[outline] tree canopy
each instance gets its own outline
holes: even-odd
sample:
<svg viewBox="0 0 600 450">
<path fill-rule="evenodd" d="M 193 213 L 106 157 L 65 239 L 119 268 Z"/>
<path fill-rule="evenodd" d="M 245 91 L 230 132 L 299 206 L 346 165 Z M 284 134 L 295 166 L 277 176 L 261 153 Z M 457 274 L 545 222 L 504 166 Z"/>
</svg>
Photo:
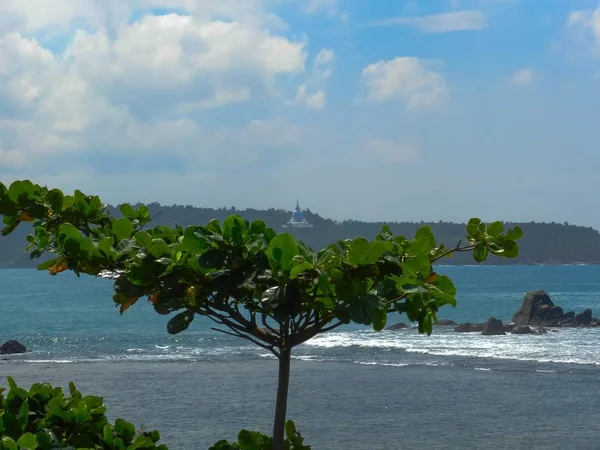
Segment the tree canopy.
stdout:
<svg viewBox="0 0 600 450">
<path fill-rule="evenodd" d="M 27 237 L 33 260 L 48 252 L 57 255 L 38 267 L 54 275 L 67 270 L 94 276 L 106 275 L 115 279 L 113 299 L 122 313 L 145 296 L 159 314 L 173 315 L 167 326 L 168 333 L 175 334 L 188 328 L 196 315 L 206 316 L 215 323 L 215 330 L 245 339 L 272 352 L 279 360 L 279 378 L 274 430 L 275 450 L 283 450 L 291 350 L 317 335 L 352 322 L 371 326 L 375 331 L 384 329 L 389 313 L 399 313 L 418 323 L 420 333 L 431 333 L 439 308 L 448 304 L 455 306 L 456 287 L 448 277 L 436 273 L 432 264 L 455 253 L 471 252 L 476 262 L 483 262 L 490 254 L 510 259 L 518 255 L 517 241 L 523 236 L 520 227 L 507 230 L 502 222 L 485 223 L 476 217 L 467 223 L 465 240 L 449 248 L 438 244 L 430 227 L 420 227 L 412 238 L 394 235 L 386 224 L 373 240 L 358 238 L 337 241 L 316 252 L 287 233 L 278 234 L 261 220 L 250 222 L 235 214 L 220 222 L 214 218 L 204 225 L 150 227 L 151 217 L 147 206 L 120 205 L 121 218 L 114 217 L 97 196 L 90 196 L 76 190 L 72 196 L 25 181 L 13 182 L 8 188 L 0 183 L 0 210 L 5 226 L 2 235 L 10 234 L 23 222 L 33 223 L 33 233 Z"/>
</svg>

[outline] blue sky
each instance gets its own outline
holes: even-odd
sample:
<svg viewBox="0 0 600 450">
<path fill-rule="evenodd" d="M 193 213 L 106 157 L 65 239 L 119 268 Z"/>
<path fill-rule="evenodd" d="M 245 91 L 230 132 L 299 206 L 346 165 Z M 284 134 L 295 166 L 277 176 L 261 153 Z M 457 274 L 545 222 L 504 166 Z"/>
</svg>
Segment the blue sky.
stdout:
<svg viewBox="0 0 600 450">
<path fill-rule="evenodd" d="M 600 212 L 595 201 L 600 171 L 600 0 L 392 0 L 384 1 L 344 0 L 54 0 L 51 10 L 40 0 L 4 0 L 0 5 L 0 154 L 0 181 L 24 178 L 69 190 L 78 188 L 101 195 L 107 202 L 150 201 L 217 207 L 292 208 L 298 196 L 304 206 L 329 218 L 373 220 L 464 220 L 477 215 L 487 220 L 556 221 L 600 227 Z"/>
</svg>

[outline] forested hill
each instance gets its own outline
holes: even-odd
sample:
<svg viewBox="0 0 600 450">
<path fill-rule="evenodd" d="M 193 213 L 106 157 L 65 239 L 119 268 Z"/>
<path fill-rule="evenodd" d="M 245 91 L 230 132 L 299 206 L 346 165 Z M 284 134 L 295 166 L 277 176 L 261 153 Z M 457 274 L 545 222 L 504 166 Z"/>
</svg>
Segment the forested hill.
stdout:
<svg viewBox="0 0 600 450">
<path fill-rule="evenodd" d="M 513 260 L 491 257 L 486 264 L 600 264 L 600 233 L 591 228 L 563 224 L 530 222 L 516 224 L 506 223 L 507 227 L 518 225 L 522 227 L 525 235 L 520 244 L 521 249 L 520 256 Z M 178 225 L 203 224 L 214 218 L 222 220 L 229 215 L 236 213 L 251 221 L 261 219 L 279 232 L 284 231 L 280 226 L 289 220 L 290 211 L 272 209 L 264 211 L 251 209 L 247 210 L 198 208 L 190 206 L 161 206 L 157 202 L 149 205 L 154 224 Z M 351 220 L 339 222 L 324 218 L 307 210 L 304 217 L 315 226 L 311 229 L 287 229 L 298 239 L 303 241 L 314 249 L 320 249 L 337 240 L 362 236 L 371 239 L 381 230 L 382 223 L 370 223 Z M 17 267 L 34 267 L 39 261 L 30 261 L 24 250 L 26 246 L 26 235 L 31 231 L 26 225 L 22 225 L 9 237 L 0 237 L 0 268 Z M 439 242 L 449 246 L 455 245 L 465 237 L 465 225 L 445 222 L 428 223 L 432 228 Z M 394 233 L 412 237 L 417 229 L 425 223 L 387 223 Z M 443 260 L 443 264 L 473 264 L 472 256 L 464 254 Z M 115 208 L 111 208 L 114 214 L 119 215 Z"/>
</svg>

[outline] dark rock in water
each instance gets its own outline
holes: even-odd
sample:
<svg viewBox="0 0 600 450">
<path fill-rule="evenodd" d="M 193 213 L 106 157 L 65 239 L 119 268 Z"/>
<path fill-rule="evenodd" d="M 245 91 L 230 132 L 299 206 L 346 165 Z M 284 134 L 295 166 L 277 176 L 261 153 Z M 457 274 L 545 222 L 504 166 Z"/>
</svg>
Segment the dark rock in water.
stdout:
<svg viewBox="0 0 600 450">
<path fill-rule="evenodd" d="M 506 323 L 505 322 L 504 327 L 505 332 L 511 332 L 516 326 L 515 324 L 511 323 Z"/>
<path fill-rule="evenodd" d="M 565 313 L 560 306 L 554 305 L 548 294 L 544 291 L 533 291 L 525 295 L 521 308 L 517 311 L 513 317 L 513 322 L 517 325 L 524 325 L 548 327 L 570 327 L 593 326 L 600 322 L 592 317 L 592 310 L 588 309 L 578 314 L 571 312 Z"/>
<path fill-rule="evenodd" d="M 506 335 L 502 321 L 491 316 L 486 323 L 481 333 L 483 335 Z"/>
<path fill-rule="evenodd" d="M 390 330 L 396 330 L 405 329 L 409 327 L 407 324 L 403 323 L 399 323 L 390 326 L 385 329 Z"/>
<path fill-rule="evenodd" d="M 532 334 L 534 333 L 532 329 L 529 326 L 525 325 L 518 325 L 513 328 L 511 332 L 513 334 Z"/>
<path fill-rule="evenodd" d="M 0 354 L 13 354 L 26 353 L 27 349 L 24 345 L 19 342 L 15 340 L 10 340 L 0 346 Z"/>
<path fill-rule="evenodd" d="M 439 320 L 437 325 L 442 326 L 456 326 L 459 325 L 455 322 L 451 320 Z"/>
<path fill-rule="evenodd" d="M 529 292 L 525 296 L 521 308 L 513 315 L 512 322 L 516 325 L 529 325 L 536 315 L 538 320 L 542 320 L 543 315 L 547 314 L 554 305 L 548 294 L 542 290 Z M 540 314 L 538 312 L 542 307 L 543 309 Z"/>
<path fill-rule="evenodd" d="M 578 314 L 575 316 L 575 320 L 580 324 L 585 325 L 590 325 L 592 318 L 592 311 L 591 309 L 587 309 L 582 312 Z"/>
<path fill-rule="evenodd" d="M 563 328 L 577 327 L 580 325 L 575 318 L 565 318 L 567 319 L 562 319 L 557 322 L 556 326 Z"/>
<path fill-rule="evenodd" d="M 470 323 L 466 322 L 468 323 L 463 323 L 454 328 L 455 333 L 456 332 L 479 332 L 483 331 L 485 324 L 474 324 Z"/>
</svg>

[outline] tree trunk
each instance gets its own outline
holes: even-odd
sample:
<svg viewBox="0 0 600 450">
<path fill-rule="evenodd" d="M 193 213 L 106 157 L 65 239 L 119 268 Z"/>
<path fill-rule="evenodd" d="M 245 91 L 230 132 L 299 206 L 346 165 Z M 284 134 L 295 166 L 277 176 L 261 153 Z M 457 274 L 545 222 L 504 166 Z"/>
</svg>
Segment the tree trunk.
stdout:
<svg viewBox="0 0 600 450">
<path fill-rule="evenodd" d="M 285 434 L 285 428 L 290 373 L 291 353 L 291 349 L 281 349 L 279 357 L 279 365 L 278 384 L 276 404 L 273 433 L 274 443 L 274 450 L 284 450 Z"/>
</svg>

